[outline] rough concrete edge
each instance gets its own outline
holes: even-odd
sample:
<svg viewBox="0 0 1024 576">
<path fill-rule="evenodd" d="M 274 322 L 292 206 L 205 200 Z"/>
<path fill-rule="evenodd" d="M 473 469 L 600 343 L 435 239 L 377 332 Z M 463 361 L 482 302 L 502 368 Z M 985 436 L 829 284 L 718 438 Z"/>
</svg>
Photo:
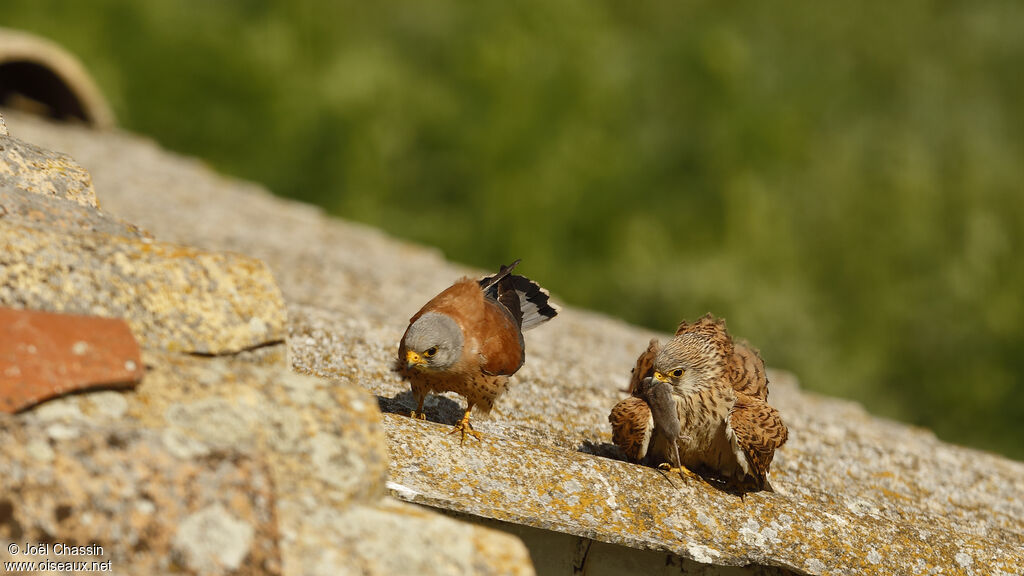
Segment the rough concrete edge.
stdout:
<svg viewBox="0 0 1024 576">
<path fill-rule="evenodd" d="M 169 325 L 162 321 L 193 309 L 183 300 L 180 306 L 163 309 L 147 300 L 145 292 L 140 289 L 129 299 L 118 303 L 126 305 L 124 310 L 115 312 L 112 316 L 125 318 L 142 345 L 171 351 L 213 356 L 228 355 L 284 341 L 287 335 L 287 313 L 280 287 L 266 262 L 235 252 L 212 252 L 180 245 L 153 241 L 147 238 L 135 238 L 69 231 L 52 231 L 11 223 L 9 228 L 22 232 L 22 238 L 44 242 L 51 238 L 79 239 L 85 251 L 107 239 L 120 240 L 125 248 L 120 254 L 127 254 L 128 261 L 136 265 L 140 263 L 159 269 L 174 258 L 189 258 L 206 269 L 225 274 L 236 274 L 240 269 L 251 272 L 246 278 L 251 286 L 264 286 L 267 298 L 256 298 L 228 300 L 232 305 L 229 312 L 238 313 L 239 303 L 250 305 L 252 309 L 246 312 L 263 312 L 265 316 L 231 318 L 228 312 L 217 314 L 223 336 L 215 337 L 212 328 L 203 323 L 200 329 L 193 325 L 179 324 L 179 331 L 156 328 Z M 96 301 L 82 305 L 75 301 L 64 301 L 49 307 L 30 302 L 29 306 L 39 310 L 111 317 L 96 310 L 100 303 Z M 117 263 L 114 258 L 95 260 L 105 266 L 100 271 L 116 279 Z M 12 284 L 14 294 L 34 295 L 31 291 L 21 292 L 27 285 Z M 216 296 L 225 297 L 225 294 L 216 294 L 202 302 L 206 307 L 217 303 Z M 254 319 L 260 320 L 256 324 L 261 330 L 254 330 Z M 4 304 L 17 308 L 22 306 L 8 302 Z M 168 281 L 167 288 L 174 288 L 174 284 Z"/>
<path fill-rule="evenodd" d="M 743 528 L 738 528 L 737 538 L 729 539 L 735 546 L 709 550 L 703 543 L 680 541 L 674 545 L 666 539 L 666 533 L 649 537 L 618 531 L 613 539 L 596 527 L 578 526 L 567 522 L 555 512 L 569 510 L 574 504 L 559 507 L 535 508 L 530 512 L 491 501 L 479 501 L 458 497 L 453 487 L 433 483 L 436 477 L 423 481 L 431 487 L 425 490 L 411 482 L 407 485 L 401 483 L 405 474 L 393 465 L 387 487 L 392 497 L 405 501 L 460 514 L 562 533 L 635 549 L 662 552 L 704 564 L 737 567 L 754 565 L 775 567 L 800 573 L 842 574 L 834 568 L 816 572 L 790 558 L 773 544 L 768 548 L 757 549 L 744 543 Z M 953 556 L 942 554 L 941 547 L 955 547 L 960 551 L 991 548 L 995 542 L 987 537 L 968 533 L 945 532 L 929 540 L 905 527 L 897 527 L 895 536 L 910 536 L 909 540 L 901 541 L 905 549 L 929 549 L 927 565 L 936 566 Z M 417 433 L 420 441 L 447 443 L 445 432 L 447 425 L 428 425 L 429 430 L 419 430 L 424 423 L 416 423 L 416 428 L 410 428 L 404 417 L 386 413 L 385 422 L 390 447 L 394 449 L 394 436 L 399 435 L 415 443 Z M 872 573 L 914 574 L 914 567 L 879 564 L 865 557 L 857 564 L 858 553 L 850 550 L 839 559 L 847 563 L 843 565 Z M 527 451 L 534 450 L 519 441 L 503 438 L 494 441 L 498 444 L 486 457 L 476 454 L 469 457 L 490 468 L 499 452 L 508 452 L 509 448 Z M 582 465 L 600 468 L 630 464 L 584 453 L 577 453 Z M 792 502 L 766 502 L 762 508 L 767 513 L 776 514 L 778 506 L 792 506 Z M 542 458 L 557 457 L 559 450 L 544 447 L 534 449 Z M 1005 571 L 1008 562 L 995 557 L 987 567 Z M 1009 554 L 1019 561 L 1024 560 L 1024 553 Z M 654 470 L 643 470 L 651 477 L 660 477 Z M 461 462 L 452 462 L 451 466 L 457 470 Z M 542 517 L 548 518 L 546 523 L 537 521 Z M 475 485 L 470 481 L 459 486 Z M 669 527 L 660 521 L 659 526 Z"/>
<path fill-rule="evenodd" d="M 39 180 L 48 184 L 51 188 L 34 186 L 30 178 L 21 177 L 7 184 L 25 191 L 72 201 L 86 207 L 100 208 L 91 173 L 68 154 L 46 148 L 9 135 L 0 135 L 0 140 L 13 146 L 0 146 L 5 157 L 4 172 L 18 174 L 11 168 L 13 166 L 50 177 Z"/>
</svg>

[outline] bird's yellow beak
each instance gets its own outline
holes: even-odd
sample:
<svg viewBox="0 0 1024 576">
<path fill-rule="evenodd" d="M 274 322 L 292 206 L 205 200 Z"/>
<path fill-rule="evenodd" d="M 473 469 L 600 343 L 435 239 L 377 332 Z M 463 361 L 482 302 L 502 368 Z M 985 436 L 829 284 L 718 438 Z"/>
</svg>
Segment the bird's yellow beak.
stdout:
<svg viewBox="0 0 1024 576">
<path fill-rule="evenodd" d="M 414 351 L 407 350 L 406 356 L 407 364 L 410 368 L 416 366 L 421 366 L 426 364 L 425 359 L 418 353 Z"/>
<path fill-rule="evenodd" d="M 662 373 L 658 371 L 654 371 L 653 377 L 656 381 L 663 382 L 670 382 L 670 381 L 669 377 Z"/>
</svg>

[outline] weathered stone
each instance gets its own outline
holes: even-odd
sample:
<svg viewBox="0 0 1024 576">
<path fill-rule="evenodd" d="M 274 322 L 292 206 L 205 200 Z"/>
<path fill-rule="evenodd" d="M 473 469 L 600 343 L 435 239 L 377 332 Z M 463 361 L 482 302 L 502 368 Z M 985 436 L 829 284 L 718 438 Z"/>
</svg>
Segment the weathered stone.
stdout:
<svg viewBox="0 0 1024 576">
<path fill-rule="evenodd" d="M 811 573 L 920 574 L 949 565 L 949 559 L 959 555 L 988 570 L 1012 573 L 1024 560 L 1014 534 L 979 534 L 962 529 L 950 531 L 951 523 L 913 506 L 865 500 L 862 488 L 852 488 L 853 494 L 823 492 L 820 486 L 794 486 L 786 482 L 786 492 L 749 494 L 742 499 L 697 482 L 668 478 L 658 471 L 577 452 L 558 450 L 488 434 L 482 444 L 466 448 L 446 434 L 448 427 L 416 422 L 402 416 L 386 415 L 392 459 L 391 478 L 393 493 L 399 498 L 479 516 L 642 549 L 667 551 L 706 564 L 778 566 Z"/>
<path fill-rule="evenodd" d="M 0 136 L 9 136 L 9 132 L 4 119 L 2 113 L 0 113 Z"/>
<path fill-rule="evenodd" d="M 73 315 L 62 315 L 0 307 L 0 411 L 12 413 L 56 396 L 97 387 L 132 387 L 144 375 L 139 348 L 124 320 Z"/>
<path fill-rule="evenodd" d="M 114 236 L 133 238 L 152 238 L 148 233 L 131 224 L 106 215 L 96 210 L 88 209 L 62 198 L 49 197 L 7 186 L 0 186 L 0 224 L 18 224 L 44 230 L 73 232 L 91 232 Z"/>
<path fill-rule="evenodd" d="M 251 525 L 237 518 L 219 503 L 207 507 L 188 516 L 179 525 L 173 539 L 172 552 L 180 564 L 198 573 L 231 572 L 237 571 L 250 551 L 255 531 Z"/>
<path fill-rule="evenodd" d="M 0 136 L 0 186 L 12 187 L 47 196 L 68 199 L 84 206 L 98 206 L 90 174 L 67 155 L 40 148 L 32 144 L 7 136 Z"/>
<path fill-rule="evenodd" d="M 383 495 L 387 464 L 379 413 L 372 397 L 359 388 L 295 374 L 281 368 L 268 369 L 236 358 L 197 359 L 193 357 L 153 354 L 144 358 L 151 367 L 145 380 L 129 398 L 128 416 L 161 433 L 169 450 L 186 458 L 200 458 L 234 449 L 264 453 L 271 464 L 277 491 L 292 496 L 281 499 L 287 504 L 291 498 L 315 499 L 314 507 L 356 501 L 374 501 Z M 301 517 L 284 514 L 283 518 L 298 521 Z"/>
<path fill-rule="evenodd" d="M 0 304 L 12 307 L 125 318 L 143 345 L 173 350 L 213 354 L 228 353 L 284 339 L 285 312 L 279 291 L 267 268 L 260 262 L 234 254 L 217 254 L 156 242 L 147 238 L 116 236 L 100 232 L 64 231 L 6 221 L 0 228 Z M 53 216 L 69 222 L 102 218 L 96 213 L 79 216 Z M 76 210 L 65 205 L 65 214 Z"/>
<path fill-rule="evenodd" d="M 469 575 L 533 575 L 529 554 L 521 541 L 502 532 L 451 519 L 422 507 L 386 500 L 376 505 L 358 505 L 339 515 L 328 512 L 314 512 L 312 521 L 306 526 L 316 530 L 303 532 L 295 538 L 296 552 L 305 562 L 300 572 L 320 576 L 376 574 Z"/>
<path fill-rule="evenodd" d="M 230 516 L 248 535 L 244 551 L 231 549 L 233 566 L 204 564 L 202 574 L 226 573 L 226 568 L 235 568 L 234 574 L 280 574 L 280 558 L 271 473 L 263 462 L 238 452 L 213 455 L 203 460 L 182 460 L 169 452 L 156 432 L 121 423 L 102 423 L 72 410 L 75 434 L 55 435 L 51 432 L 61 418 L 0 416 L 0 450 L 3 454 L 4 474 L 0 474 L 0 561 L 79 561 L 108 563 L 105 571 L 117 573 L 169 573 L 194 566 L 176 561 L 182 523 L 212 508 Z M 90 554 L 69 556 L 54 548 L 58 546 L 98 546 Z M 46 554 L 36 555 L 10 547 L 50 543 Z M 222 536 L 205 533 L 192 547 Z"/>
<path fill-rule="evenodd" d="M 160 556 L 169 556 L 177 565 L 203 574 L 251 566 L 252 550 L 268 532 L 239 509 L 240 503 L 273 507 L 273 525 L 281 530 L 270 538 L 290 545 L 280 547 L 280 561 L 291 574 L 308 573 L 309 559 L 300 554 L 291 538 L 298 533 L 340 539 L 335 520 L 351 507 L 363 503 L 376 506 L 384 494 L 387 466 L 383 432 L 374 398 L 357 387 L 297 375 L 282 368 L 270 368 L 235 357 L 210 358 L 149 352 L 143 358 L 149 369 L 143 382 L 131 393 L 86 394 L 55 399 L 31 411 L 0 420 L 11 441 L 0 444 L 2 459 L 16 463 L 0 491 L 52 478 L 56 462 L 79 457 L 74 443 L 86 443 L 97 457 L 129 462 L 138 457 L 142 468 L 149 462 L 135 448 L 134 437 L 144 438 L 146 450 L 183 469 L 182 478 L 222 477 L 221 467 L 251 462 L 247 469 L 261 470 L 262 493 L 244 485 L 222 486 L 194 481 L 189 493 L 173 492 L 174 483 L 141 484 L 141 476 L 123 475 L 116 466 L 109 473 L 118 477 L 123 494 L 145 493 L 148 498 L 178 498 L 183 505 L 162 511 L 161 547 L 151 549 Z M 100 494 L 95 499 L 77 501 L 76 518 L 107 511 L 118 503 L 102 503 Z M 18 525 L 41 518 L 42 531 L 53 514 L 38 506 L 25 508 Z M 148 572 L 139 557 L 120 557 L 137 572 Z M 142 537 L 125 527 L 119 532 L 131 546 Z M 217 538 L 196 539 L 209 526 L 219 526 Z M 90 532 L 83 526 L 76 539 L 100 538 L 105 532 Z M 92 470 L 98 486 L 102 481 L 103 469 Z M 65 481 L 71 491 L 76 475 L 68 475 Z M 115 500 L 120 492 L 107 492 L 107 497 Z M 114 402 L 109 394 L 117 394 L 121 402 Z"/>
<path fill-rule="evenodd" d="M 625 546 L 598 541 L 586 537 L 510 523 L 473 517 L 479 524 L 507 532 L 521 539 L 530 551 L 531 557 L 540 575 L 552 575 L 621 576 L 625 575 L 662 576 L 790 576 L 800 573 L 778 567 L 757 565 L 738 567 L 714 565 L 680 557 L 669 552 L 654 550 L 639 550 Z"/>
<path fill-rule="evenodd" d="M 731 573 L 739 564 L 760 572 L 921 574 L 930 573 L 1019 574 L 1024 540 L 1024 464 L 941 442 L 925 431 L 870 416 L 855 404 L 804 393 L 784 373 L 772 372 L 772 399 L 790 427 L 790 442 L 777 452 L 771 480 L 779 492 L 750 494 L 742 499 L 696 480 L 668 479 L 657 471 L 616 461 L 606 418 L 610 408 L 620 397 L 633 361 L 652 334 L 600 316 L 567 309 L 554 322 L 527 334 L 527 362 L 491 416 L 474 421 L 485 441 L 462 446 L 446 433 L 463 401 L 451 395 L 429 397 L 426 423 L 388 414 L 383 422 L 392 456 L 389 475 L 394 496 L 520 527 L 569 535 L 568 542 L 639 549 L 633 565 L 624 560 L 617 566 L 650 566 L 652 553 L 664 554 L 670 564 L 713 574 Z M 362 227 L 328 219 L 315 210 L 276 199 L 254 187 L 217 177 L 194 163 L 160 152 L 149 143 L 124 135 L 102 135 L 19 120 L 16 133 L 72 153 L 92 170 L 109 210 L 146 226 L 159 236 L 213 250 L 236 250 L 265 260 L 278 276 L 289 307 L 289 358 L 297 370 L 369 389 L 386 411 L 406 412 L 411 407 L 408 386 L 389 370 L 399 338 L 412 312 L 467 270 L 444 263 L 436 252 L 408 245 Z M 279 505 L 281 518 L 331 516 L 313 504 L 296 499 Z M 283 532 L 284 549 L 314 537 L 307 531 L 333 525 L 326 517 Z M 328 461 L 336 455 L 321 441 L 317 460 Z M 285 566 L 300 572 L 301 558 L 284 558 Z M 136 194 L 138 187 L 160 189 L 164 195 Z M 60 436 L 74 432 L 56 426 L 50 433 Z"/>
<path fill-rule="evenodd" d="M 124 427 L 146 437 L 147 446 L 196 474 L 212 463 L 253 461 L 266 469 L 265 485 L 273 487 L 281 568 L 287 574 L 400 574 L 530 574 L 528 555 L 520 542 L 502 533 L 451 520 L 423 509 L 383 499 L 387 467 L 383 430 L 374 399 L 359 387 L 297 375 L 282 369 L 269 369 L 235 358 L 204 358 L 148 353 L 149 375 L 134 393 L 119 394 L 126 407 L 110 410 L 111 399 L 92 394 L 57 399 L 5 423 L 21 435 L 14 439 L 25 446 L 25 465 L 14 468 L 13 484 L 28 478 L 49 478 L 55 458 L 75 457 L 63 443 L 93 441 L 106 444 L 113 458 L 128 458 Z M 176 565 L 199 573 L 217 573 L 252 565 L 251 550 L 260 539 L 260 528 L 225 503 L 251 499 L 247 486 L 221 487 L 202 485 L 195 488 L 198 505 L 173 509 L 160 533 L 161 547 Z M 130 485 L 135 477 L 126 477 L 124 493 L 165 494 L 164 486 Z M 146 563 L 134 557 L 115 556 L 114 566 L 121 564 L 145 571 Z M 95 513 L 97 504 L 90 501 L 75 509 L 76 514 Z M 25 510 L 25 518 L 50 517 L 38 507 Z M 223 500 L 210 501 L 206 489 L 222 490 Z M 88 530 L 78 533 L 79 541 L 99 538 Z M 63 442 L 50 450 L 55 437 Z"/>
</svg>

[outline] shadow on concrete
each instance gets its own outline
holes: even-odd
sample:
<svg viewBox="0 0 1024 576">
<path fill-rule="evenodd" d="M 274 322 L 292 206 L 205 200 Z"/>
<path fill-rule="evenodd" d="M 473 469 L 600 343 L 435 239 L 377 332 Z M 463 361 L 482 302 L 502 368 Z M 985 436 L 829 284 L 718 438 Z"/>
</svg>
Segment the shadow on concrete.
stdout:
<svg viewBox="0 0 1024 576">
<path fill-rule="evenodd" d="M 463 417 L 465 406 L 445 396 L 429 393 L 424 403 L 424 410 L 427 420 L 441 424 L 454 425 Z M 377 396 L 380 411 L 408 416 L 417 404 L 411 390 L 406 390 L 391 397 Z"/>
<path fill-rule="evenodd" d="M 749 493 L 762 490 L 751 482 L 742 483 L 720 477 L 712 470 L 701 467 L 693 470 L 702 482 L 715 489 L 742 498 Z M 617 446 L 608 442 L 597 442 L 586 440 L 577 448 L 579 452 L 610 459 L 628 462 L 628 460 Z M 659 469 L 652 461 L 634 465 L 652 468 L 657 470 L 674 486 L 685 481 L 693 481 L 693 478 L 686 479 L 677 472 L 669 472 Z M 773 491 L 768 483 L 766 489 Z"/>
</svg>

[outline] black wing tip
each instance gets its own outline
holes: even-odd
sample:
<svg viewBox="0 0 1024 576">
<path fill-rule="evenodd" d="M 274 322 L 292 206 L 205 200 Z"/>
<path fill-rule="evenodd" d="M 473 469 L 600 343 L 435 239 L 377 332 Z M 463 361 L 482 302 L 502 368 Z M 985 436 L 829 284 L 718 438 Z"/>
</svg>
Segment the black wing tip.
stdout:
<svg viewBox="0 0 1024 576">
<path fill-rule="evenodd" d="M 508 265 L 501 265 L 497 273 L 483 277 L 478 280 L 478 284 L 484 292 L 488 292 L 507 276 L 509 276 L 511 272 L 521 261 L 521 259 L 517 259 Z"/>
<path fill-rule="evenodd" d="M 560 310 L 554 303 L 550 301 L 550 293 L 537 283 L 524 276 L 513 275 L 512 278 L 516 289 L 524 294 L 526 300 L 536 306 L 539 314 L 549 319 L 554 317 L 558 314 Z"/>
<path fill-rule="evenodd" d="M 511 288 L 520 293 L 522 298 L 531 304 L 537 309 L 537 313 L 546 321 L 557 316 L 560 310 L 551 300 L 548 291 L 535 282 L 524 276 L 511 274 L 512 270 L 520 263 L 522 259 L 516 259 L 510 264 L 501 266 L 496 274 L 485 276 L 478 281 L 481 290 L 491 298 L 498 299 L 498 292 L 497 288 L 498 284 Z"/>
</svg>

